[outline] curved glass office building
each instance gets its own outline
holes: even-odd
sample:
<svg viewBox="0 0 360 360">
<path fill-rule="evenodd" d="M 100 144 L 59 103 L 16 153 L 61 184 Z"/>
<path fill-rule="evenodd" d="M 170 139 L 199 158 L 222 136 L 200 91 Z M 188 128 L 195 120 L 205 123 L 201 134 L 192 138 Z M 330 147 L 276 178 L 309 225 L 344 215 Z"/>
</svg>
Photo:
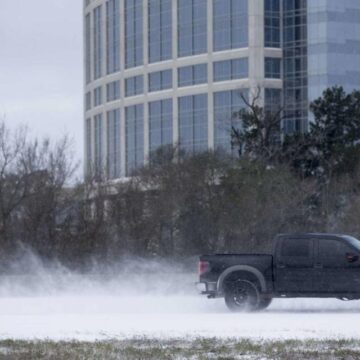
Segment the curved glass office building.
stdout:
<svg viewBox="0 0 360 360">
<path fill-rule="evenodd" d="M 131 176 L 134 170 L 147 162 L 150 152 L 163 145 L 173 144 L 190 153 L 210 149 L 220 148 L 231 152 L 230 129 L 234 121 L 232 113 L 244 106 L 242 96 L 251 98 L 256 89 L 260 88 L 262 105 L 269 107 L 285 105 L 284 131 L 305 131 L 307 124 L 309 99 L 319 95 L 324 87 L 333 84 L 331 69 L 340 72 L 336 65 L 327 61 L 331 58 L 329 42 L 339 51 L 348 53 L 350 44 L 346 37 L 351 38 L 352 47 L 360 45 L 360 30 L 334 34 L 329 18 L 338 24 L 360 26 L 360 4 L 355 0 L 312 0 L 307 4 L 307 0 L 84 0 L 85 122 L 85 153 L 86 173 L 91 170 L 100 171 L 109 179 Z M 348 70 L 360 78 L 354 64 L 359 62 L 359 56 L 348 57 L 346 75 L 354 81 Z M 335 82 L 341 84 L 345 75 L 340 73 Z"/>
</svg>

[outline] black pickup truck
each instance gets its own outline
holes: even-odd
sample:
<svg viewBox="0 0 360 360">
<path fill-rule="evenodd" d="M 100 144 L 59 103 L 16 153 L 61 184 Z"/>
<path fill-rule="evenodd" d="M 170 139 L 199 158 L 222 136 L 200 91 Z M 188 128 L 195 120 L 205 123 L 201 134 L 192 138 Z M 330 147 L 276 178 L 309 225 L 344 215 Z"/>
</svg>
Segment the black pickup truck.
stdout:
<svg viewBox="0 0 360 360">
<path fill-rule="evenodd" d="M 345 235 L 325 234 L 301 234 L 299 235 L 278 235 L 275 239 L 273 255 L 248 254 L 227 254 L 205 255 L 200 257 L 199 267 L 200 285 L 202 292 L 210 298 L 224 297 L 226 304 L 231 311 L 252 311 L 264 309 L 270 304 L 273 298 L 310 297 L 337 298 L 341 300 L 360 300 L 360 241 L 353 237 Z"/>
</svg>

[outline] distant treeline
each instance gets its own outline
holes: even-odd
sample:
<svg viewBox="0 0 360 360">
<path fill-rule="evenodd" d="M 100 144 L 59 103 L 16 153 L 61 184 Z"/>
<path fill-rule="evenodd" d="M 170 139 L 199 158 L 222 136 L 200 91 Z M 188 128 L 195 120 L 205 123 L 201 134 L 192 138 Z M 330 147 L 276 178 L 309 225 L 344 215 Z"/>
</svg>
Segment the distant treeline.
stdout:
<svg viewBox="0 0 360 360">
<path fill-rule="evenodd" d="M 97 175 L 75 184 L 73 180 L 77 165 L 72 162 L 71 143 L 67 137 L 53 145 L 47 140 L 40 141 L 30 140 L 23 128 L 11 133 L 4 124 L 0 125 L 0 257 L 3 264 L 14 259 L 26 248 L 46 259 L 56 259 L 69 266 L 82 266 L 94 260 L 111 262 L 126 254 L 147 257 L 181 257 L 214 252 L 270 252 L 274 235 L 287 232 L 330 232 L 347 233 L 360 236 L 360 91 L 347 94 L 339 87 L 326 90 L 322 97 L 312 103 L 311 108 L 314 119 L 307 134 L 284 135 L 281 129 L 283 111 L 269 111 L 258 106 L 256 95 L 246 109 L 234 115 L 241 117 L 243 124 L 242 129 L 232 128 L 232 145 L 238 157 L 220 152 L 209 152 L 192 155 L 182 153 L 178 148 L 163 147 L 151 155 L 149 164 L 127 181 L 103 181 Z"/>
</svg>

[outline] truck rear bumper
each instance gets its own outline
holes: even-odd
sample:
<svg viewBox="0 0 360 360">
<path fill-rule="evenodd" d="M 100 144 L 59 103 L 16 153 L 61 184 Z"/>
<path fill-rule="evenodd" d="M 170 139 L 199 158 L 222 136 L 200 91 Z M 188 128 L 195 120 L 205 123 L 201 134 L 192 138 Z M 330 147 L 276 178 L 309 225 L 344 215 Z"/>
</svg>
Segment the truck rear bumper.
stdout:
<svg viewBox="0 0 360 360">
<path fill-rule="evenodd" d="M 199 292 L 204 295 L 208 295 L 209 298 L 214 298 L 221 297 L 219 293 L 218 295 L 217 288 L 217 283 L 215 282 L 197 282 L 196 285 Z"/>
<path fill-rule="evenodd" d="M 219 298 L 224 297 L 224 296 L 223 292 L 218 292 L 217 287 L 217 283 L 215 282 L 198 282 L 197 281 L 196 286 L 199 292 L 203 295 L 207 295 L 208 298 Z M 272 299 L 275 295 L 271 293 L 260 293 L 259 295 L 261 299 Z"/>
</svg>

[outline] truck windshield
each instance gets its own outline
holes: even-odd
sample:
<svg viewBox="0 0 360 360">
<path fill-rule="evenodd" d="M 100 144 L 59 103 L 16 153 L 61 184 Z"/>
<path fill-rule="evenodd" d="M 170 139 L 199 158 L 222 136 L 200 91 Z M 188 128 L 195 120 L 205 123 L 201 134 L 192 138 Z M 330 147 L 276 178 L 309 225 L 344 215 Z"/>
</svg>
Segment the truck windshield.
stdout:
<svg viewBox="0 0 360 360">
<path fill-rule="evenodd" d="M 357 238 L 350 236 L 343 236 L 343 238 L 344 238 L 354 247 L 360 252 L 360 240 L 357 239 Z"/>
</svg>

